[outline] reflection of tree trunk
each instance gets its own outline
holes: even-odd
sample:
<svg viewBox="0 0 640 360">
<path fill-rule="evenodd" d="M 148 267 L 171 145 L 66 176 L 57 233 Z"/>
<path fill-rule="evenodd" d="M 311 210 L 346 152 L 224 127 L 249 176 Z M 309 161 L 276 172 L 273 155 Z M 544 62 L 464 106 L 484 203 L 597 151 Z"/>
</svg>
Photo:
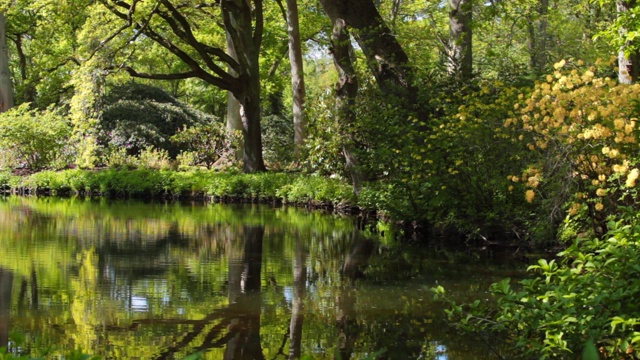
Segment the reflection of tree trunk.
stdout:
<svg viewBox="0 0 640 360">
<path fill-rule="evenodd" d="M 356 319 L 355 303 L 356 299 L 352 288 L 347 287 L 343 287 L 340 291 L 336 302 L 337 312 L 336 326 L 339 334 L 339 351 L 341 359 L 350 359 L 353 351 L 354 345 L 359 333 L 358 325 Z"/>
<path fill-rule="evenodd" d="M 301 355 L 301 345 L 304 315 L 303 314 L 304 306 L 303 302 L 304 296 L 307 271 L 306 264 L 306 251 L 303 246 L 300 238 L 297 238 L 294 262 L 294 282 L 292 308 L 292 312 L 290 326 L 290 338 L 291 344 L 289 354 L 289 359 L 298 359 Z"/>
<path fill-rule="evenodd" d="M 244 270 L 242 275 L 243 281 L 243 292 L 260 292 L 261 283 L 262 244 L 264 233 L 264 226 L 244 226 L 244 233 L 245 248 L 244 257 Z"/>
<path fill-rule="evenodd" d="M 355 228 L 353 236 L 353 241 L 350 253 L 346 257 L 341 269 L 342 274 L 348 278 L 353 279 L 363 276 L 363 269 L 367 264 L 370 257 L 374 249 L 374 242 L 364 236 Z"/>
<path fill-rule="evenodd" d="M 32 309 L 37 310 L 39 301 L 38 298 L 38 288 L 37 275 L 35 269 L 35 267 L 32 267 L 31 278 L 31 291 Z"/>
<path fill-rule="evenodd" d="M 261 346 L 260 332 L 261 300 L 260 290 L 261 286 L 262 246 L 264 231 L 264 226 L 244 226 L 244 254 L 242 278 L 242 292 L 236 302 L 239 309 L 237 317 L 231 319 L 229 327 L 230 332 L 224 356 L 224 360 L 248 359 L 246 360 L 264 359 Z"/>
<path fill-rule="evenodd" d="M 228 269 L 228 295 L 229 303 L 232 304 L 237 300 L 240 295 L 242 290 L 241 285 L 242 281 L 243 261 L 243 251 L 244 245 L 239 233 L 228 232 L 228 245 L 227 249 L 229 262 Z"/>
<path fill-rule="evenodd" d="M 11 271 L 0 268 L 0 347 L 8 347 L 9 323 L 13 281 L 13 274 Z"/>
</svg>

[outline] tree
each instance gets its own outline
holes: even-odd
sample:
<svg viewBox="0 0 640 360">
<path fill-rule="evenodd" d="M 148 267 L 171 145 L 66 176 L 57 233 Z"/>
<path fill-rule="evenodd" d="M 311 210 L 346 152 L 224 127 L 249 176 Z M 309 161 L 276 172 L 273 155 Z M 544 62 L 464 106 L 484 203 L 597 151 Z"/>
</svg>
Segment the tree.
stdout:
<svg viewBox="0 0 640 360">
<path fill-rule="evenodd" d="M 447 68 L 449 75 L 455 76 L 461 79 L 468 79 L 472 77 L 473 72 L 472 61 L 472 30 L 471 26 L 472 16 L 472 8 L 473 4 L 472 0 L 449 0 L 450 11 L 449 16 L 449 24 L 450 32 L 447 61 Z"/>
<path fill-rule="evenodd" d="M 13 93 L 13 87 L 9 65 L 9 60 L 8 49 L 6 39 L 7 39 L 6 32 L 6 16 L 3 11 L 0 15 L 0 112 L 5 112 L 14 106 Z"/>
<path fill-rule="evenodd" d="M 529 35 L 529 44 L 528 44 L 530 60 L 530 69 L 534 72 L 539 74 L 543 72 L 547 63 L 548 53 L 547 43 L 549 42 L 548 37 L 548 30 L 549 24 L 548 20 L 549 4 L 549 0 L 537 0 L 534 6 L 535 10 L 533 14 L 533 18 L 530 18 L 527 24 L 527 28 Z"/>
<path fill-rule="evenodd" d="M 214 86 L 231 92 L 241 105 L 241 113 L 244 143 L 243 168 L 245 172 L 265 171 L 265 167 L 262 155 L 262 147 L 260 123 L 260 105 L 261 95 L 259 65 L 259 53 L 262 41 L 264 21 L 262 0 L 243 1 L 239 0 L 222 0 L 219 7 L 213 4 L 175 4 L 169 0 L 161 0 L 152 5 L 136 0 L 130 2 L 106 0 L 99 0 L 102 5 L 124 23 L 114 34 L 100 43 L 103 44 L 128 30 L 129 40 L 127 44 L 137 45 L 148 40 L 160 45 L 169 53 L 179 58 L 184 64 L 187 70 L 181 72 L 165 73 L 146 73 L 138 72 L 127 58 L 122 59 L 122 63 L 112 69 L 123 69 L 133 77 L 168 80 L 175 79 L 198 78 Z M 212 20 L 221 17 L 224 30 L 228 33 L 230 46 L 236 58 L 226 50 L 226 43 L 216 42 L 200 28 L 209 29 Z M 226 70 L 219 64 L 224 64 L 233 71 Z M 116 49 L 117 54 L 123 49 Z"/>
<path fill-rule="evenodd" d="M 362 177 L 354 147 L 355 147 L 353 130 L 356 120 L 356 115 L 354 111 L 354 107 L 359 86 L 357 78 L 351 57 L 353 50 L 349 34 L 346 28 L 346 24 L 344 20 L 340 18 L 332 18 L 333 28 L 331 36 L 332 54 L 334 64 L 339 76 L 338 82 L 335 86 L 336 94 L 336 120 L 342 130 L 343 144 L 342 149 L 346 164 L 350 174 L 355 192 L 358 193 L 361 187 Z"/>
<path fill-rule="evenodd" d="M 384 94 L 407 98 L 411 100 L 415 99 L 415 92 L 412 84 L 413 78 L 413 70 L 410 65 L 408 56 L 380 15 L 372 0 L 319 0 L 333 24 L 338 19 L 342 19 L 348 27 L 352 29 L 353 34 L 357 42 L 367 59 L 367 64 L 375 77 L 379 87 Z"/>
<path fill-rule="evenodd" d="M 620 83 L 627 84 L 631 84 L 637 81 L 640 70 L 639 61 L 640 63 L 640 53 L 637 48 L 632 46 L 632 41 L 626 40 L 620 48 L 618 55 L 618 79 Z M 616 6 L 618 14 L 621 17 L 625 16 L 632 8 L 636 6 L 636 0 L 616 0 Z M 619 28 L 620 35 L 624 38 L 629 30 L 623 26 Z"/>
<path fill-rule="evenodd" d="M 288 35 L 289 57 L 291 65 L 291 78 L 293 98 L 294 141 L 295 145 L 295 149 L 298 154 L 304 142 L 306 123 L 304 116 L 304 106 L 306 94 L 305 89 L 303 65 L 297 0 L 287 0 L 286 15 Z"/>
</svg>

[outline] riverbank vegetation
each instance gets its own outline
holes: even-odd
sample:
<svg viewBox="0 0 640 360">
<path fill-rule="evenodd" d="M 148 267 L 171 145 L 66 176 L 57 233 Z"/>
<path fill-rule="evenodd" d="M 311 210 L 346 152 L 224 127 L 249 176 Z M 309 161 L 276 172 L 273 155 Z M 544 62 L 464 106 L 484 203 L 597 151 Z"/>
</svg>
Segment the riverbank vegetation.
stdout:
<svg viewBox="0 0 640 360">
<path fill-rule="evenodd" d="M 640 312 L 635 305 L 623 306 L 618 300 L 636 293 L 619 293 L 617 278 L 626 281 L 626 291 L 634 290 L 633 270 L 618 262 L 634 255 L 638 206 L 640 96 L 637 35 L 640 8 L 635 1 L 556 1 L 538 0 L 473 2 L 465 0 L 415 2 L 409 1 L 335 0 L 274 2 L 224 0 L 218 3 L 203 3 L 77 0 L 56 2 L 36 1 L 0 2 L 0 31 L 10 42 L 0 48 L 0 105 L 0 184 L 8 192 L 141 197 L 205 197 L 272 201 L 374 210 L 386 218 L 485 243 L 564 250 L 553 263 L 545 259 L 531 268 L 534 280 L 519 284 L 525 293 L 515 293 L 503 283 L 495 287 L 504 304 L 501 311 L 465 319 L 492 319 L 472 324 L 475 329 L 494 323 L 528 353 L 563 358 L 577 352 L 590 337 L 603 357 L 636 357 Z M 591 287 L 608 285 L 592 298 Z M 605 310 L 572 313 L 573 308 Z"/>
</svg>

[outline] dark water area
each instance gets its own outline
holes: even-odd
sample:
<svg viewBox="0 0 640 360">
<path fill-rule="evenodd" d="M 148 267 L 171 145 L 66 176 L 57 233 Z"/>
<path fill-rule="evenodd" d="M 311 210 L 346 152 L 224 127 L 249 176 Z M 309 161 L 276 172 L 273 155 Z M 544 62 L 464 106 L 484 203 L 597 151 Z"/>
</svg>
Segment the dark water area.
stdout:
<svg viewBox="0 0 640 360">
<path fill-rule="evenodd" d="M 51 357 L 77 349 L 108 359 L 180 359 L 200 351 L 205 359 L 284 359 L 300 356 L 312 359 L 494 359 L 491 349 L 498 344 L 458 335 L 446 326 L 442 304 L 433 301 L 430 288 L 441 284 L 457 302 L 489 298 L 488 285 L 505 277 L 518 275 L 525 266 L 491 254 L 449 250 L 444 246 L 408 244 L 356 228 L 354 218 L 290 208 L 261 205 L 178 204 L 153 204 L 128 201 L 11 197 L 0 200 L 0 346 L 9 345 L 10 351 L 25 353 L 35 349 L 48 349 Z"/>
</svg>

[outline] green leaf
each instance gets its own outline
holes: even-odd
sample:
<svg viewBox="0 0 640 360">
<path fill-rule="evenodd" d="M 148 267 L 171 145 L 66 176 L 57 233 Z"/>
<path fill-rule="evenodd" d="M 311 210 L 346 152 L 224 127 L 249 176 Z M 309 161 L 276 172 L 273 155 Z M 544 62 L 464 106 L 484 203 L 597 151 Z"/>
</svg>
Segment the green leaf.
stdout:
<svg viewBox="0 0 640 360">
<path fill-rule="evenodd" d="M 599 360 L 599 354 L 597 349 L 593 342 L 593 339 L 590 339 L 585 342 L 582 354 L 582 360 Z"/>
</svg>

